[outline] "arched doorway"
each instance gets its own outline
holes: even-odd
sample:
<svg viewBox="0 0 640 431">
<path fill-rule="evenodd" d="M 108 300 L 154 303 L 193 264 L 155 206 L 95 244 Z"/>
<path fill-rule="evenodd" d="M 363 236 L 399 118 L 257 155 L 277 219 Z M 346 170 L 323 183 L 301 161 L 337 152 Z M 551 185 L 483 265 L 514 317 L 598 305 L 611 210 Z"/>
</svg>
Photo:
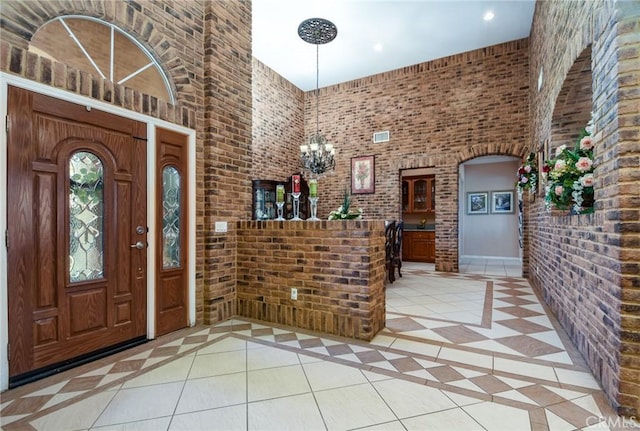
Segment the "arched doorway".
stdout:
<svg viewBox="0 0 640 431">
<path fill-rule="evenodd" d="M 459 271 L 491 275 L 522 276 L 522 249 L 519 240 L 519 210 L 517 194 L 514 186 L 515 176 L 520 159 L 510 156 L 482 156 L 467 161 L 461 164 L 459 170 Z"/>
</svg>

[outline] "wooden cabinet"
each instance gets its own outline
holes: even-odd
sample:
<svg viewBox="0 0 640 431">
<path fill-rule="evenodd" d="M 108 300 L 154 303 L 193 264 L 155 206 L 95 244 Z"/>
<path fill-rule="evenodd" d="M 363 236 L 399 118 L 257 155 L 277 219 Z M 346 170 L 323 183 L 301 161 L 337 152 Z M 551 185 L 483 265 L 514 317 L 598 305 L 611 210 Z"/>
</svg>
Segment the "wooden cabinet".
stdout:
<svg viewBox="0 0 640 431">
<path fill-rule="evenodd" d="M 285 204 L 283 210 L 283 218 L 288 219 L 293 218 L 293 198 L 291 194 L 291 177 L 286 181 L 264 180 L 252 180 L 252 220 L 271 220 L 277 218 L 276 191 L 277 184 L 285 184 Z M 299 217 L 305 219 L 309 217 L 308 188 L 308 184 L 301 176 L 301 191 L 299 211 Z"/>
<path fill-rule="evenodd" d="M 433 263 L 435 262 L 435 231 L 404 231 L 403 236 L 403 253 L 402 257 L 403 261 L 413 261 Z"/>
<path fill-rule="evenodd" d="M 435 175 L 426 175 L 428 176 L 405 177 L 402 180 L 402 209 L 403 213 L 431 213 L 435 212 Z"/>
</svg>

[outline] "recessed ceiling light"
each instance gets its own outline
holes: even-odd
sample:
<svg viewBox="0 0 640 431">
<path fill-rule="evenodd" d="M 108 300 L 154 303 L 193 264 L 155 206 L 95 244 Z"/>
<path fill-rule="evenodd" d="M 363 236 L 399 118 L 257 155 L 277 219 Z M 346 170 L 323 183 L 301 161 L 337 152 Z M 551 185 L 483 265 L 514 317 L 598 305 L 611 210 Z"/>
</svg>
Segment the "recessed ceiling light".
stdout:
<svg viewBox="0 0 640 431">
<path fill-rule="evenodd" d="M 495 15 L 492 11 L 488 11 L 484 14 L 483 19 L 486 21 L 491 21 L 495 16 Z"/>
<path fill-rule="evenodd" d="M 383 45 L 380 43 L 375 43 L 374 46 L 374 50 L 378 52 L 381 52 L 383 49 Z"/>
</svg>

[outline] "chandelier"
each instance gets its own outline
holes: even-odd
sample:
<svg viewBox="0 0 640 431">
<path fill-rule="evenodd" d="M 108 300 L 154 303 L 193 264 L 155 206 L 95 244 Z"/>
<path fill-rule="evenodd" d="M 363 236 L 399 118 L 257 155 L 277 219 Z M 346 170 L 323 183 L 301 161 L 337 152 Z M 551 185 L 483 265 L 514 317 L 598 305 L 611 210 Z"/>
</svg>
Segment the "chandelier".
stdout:
<svg viewBox="0 0 640 431">
<path fill-rule="evenodd" d="M 309 143 L 300 146 L 300 158 L 304 169 L 316 175 L 319 175 L 334 169 L 335 165 L 334 154 L 335 156 L 335 149 L 332 144 L 328 143 L 326 138 L 319 133 L 319 45 L 333 41 L 337 35 L 337 27 L 331 22 L 325 19 L 319 18 L 311 18 L 302 22 L 298 28 L 298 35 L 304 41 L 316 45 L 316 88 L 315 92 L 316 98 L 316 133 L 310 137 Z"/>
</svg>

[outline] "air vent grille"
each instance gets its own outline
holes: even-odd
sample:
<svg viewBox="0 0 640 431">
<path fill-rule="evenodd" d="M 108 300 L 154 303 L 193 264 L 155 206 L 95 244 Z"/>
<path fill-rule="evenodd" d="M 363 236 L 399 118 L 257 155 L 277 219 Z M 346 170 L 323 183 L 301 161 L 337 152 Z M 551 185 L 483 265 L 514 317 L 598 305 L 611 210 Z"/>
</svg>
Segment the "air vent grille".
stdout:
<svg viewBox="0 0 640 431">
<path fill-rule="evenodd" d="M 382 132 L 377 132 L 373 134 L 373 142 L 376 143 L 388 142 L 390 139 L 390 135 L 389 131 L 384 131 Z"/>
</svg>

